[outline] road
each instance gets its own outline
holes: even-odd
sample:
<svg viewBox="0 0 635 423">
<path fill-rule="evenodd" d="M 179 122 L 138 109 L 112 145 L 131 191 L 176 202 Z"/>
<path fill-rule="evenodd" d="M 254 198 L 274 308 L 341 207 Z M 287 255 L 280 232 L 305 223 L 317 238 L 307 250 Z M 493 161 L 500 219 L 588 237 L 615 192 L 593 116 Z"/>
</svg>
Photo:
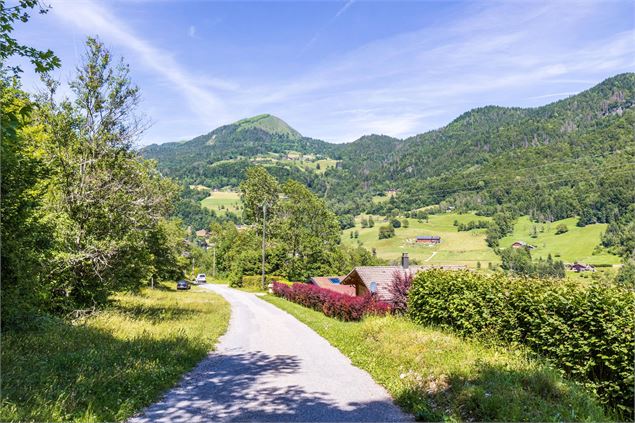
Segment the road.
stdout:
<svg viewBox="0 0 635 423">
<path fill-rule="evenodd" d="M 232 289 L 224 285 L 204 285 L 204 287 L 223 296 L 231 304 L 232 312 L 228 332 L 220 339 L 217 349 L 185 376 L 180 385 L 169 391 L 161 401 L 150 406 L 139 416 L 132 418 L 130 422 L 255 421 L 303 421 L 307 422 L 358 421 L 411 421 L 412 417 L 401 412 L 384 389 L 374 382 L 366 372 L 352 365 L 349 359 L 312 330 L 289 314 L 260 299 L 256 295 Z"/>
</svg>

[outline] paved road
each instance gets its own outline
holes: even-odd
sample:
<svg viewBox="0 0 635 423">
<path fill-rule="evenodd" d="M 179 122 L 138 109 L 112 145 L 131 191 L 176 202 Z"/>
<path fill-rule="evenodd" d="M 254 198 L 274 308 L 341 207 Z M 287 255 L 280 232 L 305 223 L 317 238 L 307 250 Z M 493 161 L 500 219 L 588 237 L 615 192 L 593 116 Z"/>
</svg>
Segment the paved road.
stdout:
<svg viewBox="0 0 635 423">
<path fill-rule="evenodd" d="M 348 359 L 316 333 L 287 313 L 260 299 L 256 295 L 239 291 L 220 285 L 203 285 L 208 289 L 220 294 L 231 304 L 232 314 L 228 331 L 220 340 L 218 347 L 191 372 L 186 375 L 179 386 L 169 391 L 161 401 L 149 407 L 139 416 L 133 418 L 130 422 L 250 421 L 396 421 L 413 420 L 410 416 L 402 413 L 383 388 L 376 384 L 366 372 L 352 365 Z"/>
</svg>

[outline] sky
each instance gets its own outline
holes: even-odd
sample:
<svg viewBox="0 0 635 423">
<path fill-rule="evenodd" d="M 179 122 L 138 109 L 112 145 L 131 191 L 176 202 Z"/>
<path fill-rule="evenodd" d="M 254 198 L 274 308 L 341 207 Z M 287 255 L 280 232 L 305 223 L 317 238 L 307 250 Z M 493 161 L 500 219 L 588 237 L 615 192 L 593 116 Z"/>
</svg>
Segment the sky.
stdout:
<svg viewBox="0 0 635 423">
<path fill-rule="evenodd" d="M 635 1 L 491 1 L 308 1 L 248 2 L 244 1 L 46 0 L 53 7 L 47 15 L 36 15 L 26 24 L 17 24 L 15 34 L 20 42 L 42 49 L 51 49 L 62 59 L 62 67 L 53 74 L 64 83 L 70 80 L 83 55 L 86 36 L 98 36 L 114 54 L 130 64 L 132 78 L 141 91 L 143 101 L 139 111 L 153 123 L 140 140 L 140 145 L 190 139 L 240 119 L 263 113 L 275 114 L 306 136 L 333 142 L 350 142 L 368 133 L 384 134 L 402 138 L 444 126 L 469 109 L 489 105 L 533 107 L 553 102 L 584 90 L 618 73 L 635 71 Z M 24 66 L 23 88 L 34 93 L 43 87 L 35 75 Z"/>
</svg>

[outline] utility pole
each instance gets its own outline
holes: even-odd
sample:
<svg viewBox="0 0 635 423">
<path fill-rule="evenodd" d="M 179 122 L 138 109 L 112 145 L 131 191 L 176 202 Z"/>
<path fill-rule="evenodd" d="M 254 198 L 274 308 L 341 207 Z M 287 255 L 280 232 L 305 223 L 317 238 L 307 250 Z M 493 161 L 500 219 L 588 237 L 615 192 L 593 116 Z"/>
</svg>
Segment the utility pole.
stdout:
<svg viewBox="0 0 635 423">
<path fill-rule="evenodd" d="M 263 204 L 263 222 L 262 245 L 262 258 L 261 277 L 261 281 L 262 289 L 264 290 L 266 289 L 265 282 L 265 244 L 266 222 L 266 212 L 267 206 L 266 202 L 264 203 Z"/>
<path fill-rule="evenodd" d="M 216 276 L 216 243 L 211 243 L 211 245 L 213 249 L 213 278 L 217 277 Z"/>
</svg>

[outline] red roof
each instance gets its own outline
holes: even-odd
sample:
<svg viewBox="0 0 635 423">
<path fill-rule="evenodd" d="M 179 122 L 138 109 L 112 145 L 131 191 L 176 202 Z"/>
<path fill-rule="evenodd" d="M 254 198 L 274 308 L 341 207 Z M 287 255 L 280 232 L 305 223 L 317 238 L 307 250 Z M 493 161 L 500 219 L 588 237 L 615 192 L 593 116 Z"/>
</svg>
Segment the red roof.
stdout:
<svg viewBox="0 0 635 423">
<path fill-rule="evenodd" d="M 356 291 L 354 286 L 340 285 L 340 283 L 344 278 L 346 276 L 329 276 L 325 277 L 313 277 L 310 279 L 310 283 L 326 289 L 332 290 L 332 291 L 348 295 L 354 296 L 356 295 Z"/>
</svg>

